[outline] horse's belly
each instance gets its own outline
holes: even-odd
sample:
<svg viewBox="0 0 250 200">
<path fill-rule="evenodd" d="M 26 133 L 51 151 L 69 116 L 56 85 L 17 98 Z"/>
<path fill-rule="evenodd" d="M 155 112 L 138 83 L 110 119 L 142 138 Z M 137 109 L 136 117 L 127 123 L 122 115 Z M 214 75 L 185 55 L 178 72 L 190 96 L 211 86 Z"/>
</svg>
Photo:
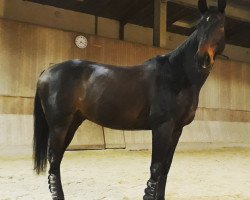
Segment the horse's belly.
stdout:
<svg viewBox="0 0 250 200">
<path fill-rule="evenodd" d="M 105 127 L 116 129 L 133 130 L 145 130 L 149 129 L 149 106 L 146 102 L 146 97 L 140 96 L 137 95 L 135 100 L 129 96 L 128 97 L 120 95 L 115 96 L 109 99 L 106 94 L 101 98 L 99 97 L 98 101 L 94 105 L 92 101 L 93 100 L 89 101 L 85 100 L 83 108 L 82 113 L 87 119 Z"/>
<path fill-rule="evenodd" d="M 100 110 L 99 111 L 95 116 L 90 114 L 90 115 L 86 117 L 91 121 L 92 121 L 102 126 L 114 129 L 131 130 L 146 130 L 150 129 L 149 124 L 148 116 L 146 115 L 141 115 L 140 117 L 140 113 L 137 113 L 133 111 L 129 112 L 129 110 L 125 111 L 117 109 L 116 109 L 108 111 Z"/>
<path fill-rule="evenodd" d="M 130 122 L 131 121 L 126 121 L 125 123 L 122 121 L 118 121 L 118 119 L 115 123 L 115 121 L 109 122 L 105 120 L 102 120 L 98 121 L 92 121 L 102 126 L 113 129 L 122 130 L 149 130 L 151 129 L 147 120 L 138 120 Z"/>
</svg>

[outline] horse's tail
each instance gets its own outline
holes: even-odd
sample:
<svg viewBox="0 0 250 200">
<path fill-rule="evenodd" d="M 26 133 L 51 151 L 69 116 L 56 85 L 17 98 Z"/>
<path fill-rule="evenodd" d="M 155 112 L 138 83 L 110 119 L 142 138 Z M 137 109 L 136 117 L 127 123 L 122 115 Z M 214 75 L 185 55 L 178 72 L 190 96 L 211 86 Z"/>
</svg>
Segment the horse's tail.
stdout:
<svg viewBox="0 0 250 200">
<path fill-rule="evenodd" d="M 48 143 L 49 131 L 49 127 L 45 117 L 45 115 L 43 111 L 40 98 L 37 91 L 36 92 L 34 103 L 34 127 L 33 146 L 33 153 L 34 165 L 34 169 L 36 172 L 38 174 L 45 171 L 46 170 L 47 162 L 47 153 Z"/>
</svg>

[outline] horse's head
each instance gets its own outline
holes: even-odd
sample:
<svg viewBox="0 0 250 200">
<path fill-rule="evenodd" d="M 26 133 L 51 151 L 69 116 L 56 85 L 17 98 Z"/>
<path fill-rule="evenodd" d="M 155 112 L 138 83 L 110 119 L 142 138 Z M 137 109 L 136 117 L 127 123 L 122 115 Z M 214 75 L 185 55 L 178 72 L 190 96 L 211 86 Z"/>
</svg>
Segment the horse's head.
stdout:
<svg viewBox="0 0 250 200">
<path fill-rule="evenodd" d="M 197 64 L 198 70 L 200 71 L 209 72 L 213 65 L 216 55 L 221 54 L 225 47 L 225 16 L 226 0 L 218 0 L 218 7 L 212 7 L 208 8 L 207 5 L 206 0 L 198 0 L 198 7 L 202 15 L 200 22 L 197 27 L 197 35 L 199 43 L 198 49 L 197 53 L 195 57 Z"/>
</svg>

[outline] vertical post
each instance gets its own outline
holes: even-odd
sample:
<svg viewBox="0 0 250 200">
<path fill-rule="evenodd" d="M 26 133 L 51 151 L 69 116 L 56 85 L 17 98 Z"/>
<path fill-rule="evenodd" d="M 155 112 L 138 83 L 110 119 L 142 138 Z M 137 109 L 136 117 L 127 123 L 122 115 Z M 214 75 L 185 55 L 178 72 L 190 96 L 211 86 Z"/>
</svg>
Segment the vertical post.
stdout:
<svg viewBox="0 0 250 200">
<path fill-rule="evenodd" d="M 119 38 L 120 40 L 124 40 L 124 29 L 125 23 L 121 21 L 120 20 L 119 29 Z"/>
<path fill-rule="evenodd" d="M 159 47 L 166 47 L 166 32 L 167 8 L 167 3 L 162 3 L 161 0 L 154 0 L 154 20 L 153 37 L 153 45 Z"/>
<path fill-rule="evenodd" d="M 95 35 L 98 35 L 98 16 L 95 16 Z"/>
</svg>

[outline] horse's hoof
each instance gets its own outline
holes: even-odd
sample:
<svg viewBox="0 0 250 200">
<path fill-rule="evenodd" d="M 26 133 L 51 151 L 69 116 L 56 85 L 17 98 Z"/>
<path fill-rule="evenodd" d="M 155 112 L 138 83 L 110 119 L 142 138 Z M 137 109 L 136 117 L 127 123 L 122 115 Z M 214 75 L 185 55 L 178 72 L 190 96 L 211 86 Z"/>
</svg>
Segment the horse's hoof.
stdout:
<svg viewBox="0 0 250 200">
<path fill-rule="evenodd" d="M 53 193 L 52 194 L 52 200 L 64 200 L 64 195 L 59 195 L 59 194 L 55 192 Z"/>
<path fill-rule="evenodd" d="M 161 198 L 155 197 L 148 195 L 144 195 L 143 198 L 143 200 L 165 200 L 165 198 Z"/>
<path fill-rule="evenodd" d="M 151 179 L 149 180 L 148 180 L 147 184 L 147 188 L 145 190 L 145 196 L 154 197 L 156 196 L 156 193 L 158 182 L 156 182 Z"/>
<path fill-rule="evenodd" d="M 57 194 L 52 194 L 52 200 L 65 200 L 64 197 L 65 196 L 55 195 Z"/>
<path fill-rule="evenodd" d="M 58 195 L 52 195 L 52 200 L 65 200 L 63 195 L 62 197 L 61 195 L 61 197 Z"/>
<path fill-rule="evenodd" d="M 58 195 L 52 195 L 52 200 L 65 200 L 64 197 L 61 196 L 61 197 Z"/>
<path fill-rule="evenodd" d="M 143 200 L 165 200 L 164 195 L 162 195 L 158 194 L 158 184 L 159 184 L 158 182 L 151 179 L 147 182 L 147 188 L 145 190 L 145 195 L 143 196 Z"/>
<path fill-rule="evenodd" d="M 144 195 L 143 198 L 143 200 L 155 200 L 155 198 L 151 196 L 148 195 Z"/>
</svg>

